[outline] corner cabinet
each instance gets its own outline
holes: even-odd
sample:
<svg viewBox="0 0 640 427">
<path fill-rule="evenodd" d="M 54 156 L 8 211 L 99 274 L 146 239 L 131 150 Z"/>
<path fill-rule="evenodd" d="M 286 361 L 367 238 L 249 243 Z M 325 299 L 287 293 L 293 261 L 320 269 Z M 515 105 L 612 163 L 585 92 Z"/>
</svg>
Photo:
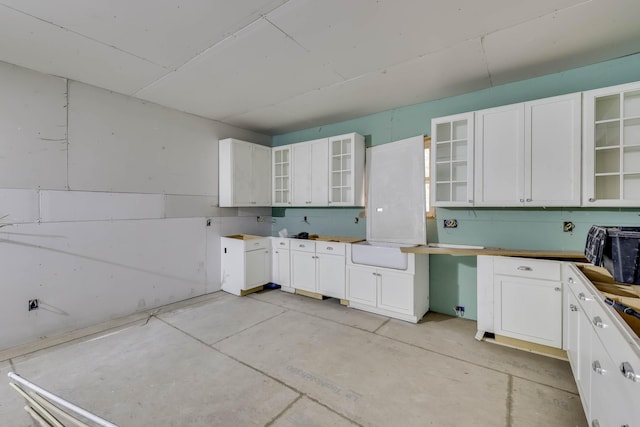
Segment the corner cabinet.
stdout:
<svg viewBox="0 0 640 427">
<path fill-rule="evenodd" d="M 584 175 L 583 198 L 585 206 L 635 207 L 640 205 L 640 82 L 584 92 Z"/>
<path fill-rule="evenodd" d="M 474 206 L 540 206 L 580 206 L 581 154 L 581 93 L 573 94 L 476 111 L 475 187 Z"/>
<path fill-rule="evenodd" d="M 235 139 L 230 138 L 219 141 L 219 207 L 248 207 L 271 206 L 271 148 L 265 146 Z"/>
<path fill-rule="evenodd" d="M 364 137 L 356 133 L 352 133 L 338 136 L 330 137 L 328 141 L 329 147 L 329 198 L 328 202 L 329 206 L 364 206 L 364 162 L 365 156 Z"/>
<path fill-rule="evenodd" d="M 474 112 L 433 119 L 431 123 L 432 135 L 431 149 L 432 153 L 431 158 L 432 206 L 473 206 L 474 148 Z"/>
</svg>

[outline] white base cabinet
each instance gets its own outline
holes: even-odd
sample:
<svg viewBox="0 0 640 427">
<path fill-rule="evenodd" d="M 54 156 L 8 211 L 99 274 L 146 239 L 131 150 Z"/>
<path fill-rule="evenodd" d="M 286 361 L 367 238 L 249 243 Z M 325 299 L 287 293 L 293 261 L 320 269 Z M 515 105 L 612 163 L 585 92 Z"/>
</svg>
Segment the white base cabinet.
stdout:
<svg viewBox="0 0 640 427">
<path fill-rule="evenodd" d="M 568 287 L 565 307 L 567 322 L 567 353 L 575 378 L 589 425 L 596 426 L 632 426 L 639 425 L 640 415 L 640 341 L 636 335 L 612 308 L 604 303 L 599 293 L 574 264 L 566 263 L 564 273 Z"/>
<path fill-rule="evenodd" d="M 562 349 L 562 297 L 561 262 L 506 257 L 478 256 L 478 320 L 479 338 L 487 332 Z"/>
<path fill-rule="evenodd" d="M 245 291 L 252 289 L 270 282 L 271 272 L 270 238 L 264 237 L 248 238 L 248 239 L 229 237 L 221 237 L 221 286 L 222 290 L 239 296 Z"/>
<path fill-rule="evenodd" d="M 293 288 L 341 299 L 345 299 L 345 256 L 347 243 L 291 239 L 290 251 L 291 267 L 291 287 Z"/>
<path fill-rule="evenodd" d="M 272 282 L 281 286 L 281 290 L 289 292 L 294 292 L 294 290 L 291 286 L 290 273 L 290 238 L 271 237 L 272 272 L 271 281 Z"/>
<path fill-rule="evenodd" d="M 408 270 L 400 270 L 355 264 L 350 261 L 350 253 L 347 257 L 347 293 L 346 298 L 349 302 L 349 306 L 355 308 L 415 323 L 419 321 L 429 309 L 429 282 L 428 278 L 429 264 L 428 255 L 408 254 Z"/>
</svg>

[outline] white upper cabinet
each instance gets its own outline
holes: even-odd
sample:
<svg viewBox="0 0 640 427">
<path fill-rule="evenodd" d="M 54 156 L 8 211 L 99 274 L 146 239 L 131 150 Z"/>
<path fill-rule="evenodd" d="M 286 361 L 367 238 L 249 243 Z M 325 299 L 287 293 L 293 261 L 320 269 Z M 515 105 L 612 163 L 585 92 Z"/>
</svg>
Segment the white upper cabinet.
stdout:
<svg viewBox="0 0 640 427">
<path fill-rule="evenodd" d="M 364 206 L 364 161 L 365 157 L 364 136 L 354 133 L 329 137 L 329 206 Z"/>
<path fill-rule="evenodd" d="M 473 206 L 473 169 L 474 161 L 473 157 L 474 143 L 474 112 L 433 119 L 431 123 L 432 136 L 431 147 L 431 180 L 432 184 L 431 201 L 432 206 Z"/>
<path fill-rule="evenodd" d="M 319 139 L 290 145 L 291 149 L 292 169 L 292 206 L 327 206 L 329 198 L 328 194 L 329 150 L 328 138 Z"/>
<path fill-rule="evenodd" d="M 584 114 L 583 118 L 584 128 L 584 155 L 583 200 L 584 206 L 640 206 L 640 82 L 612 87 L 584 92 Z"/>
<path fill-rule="evenodd" d="M 229 138 L 219 141 L 219 203 L 220 207 L 271 206 L 271 148 L 248 142 Z"/>
<path fill-rule="evenodd" d="M 580 206 L 581 94 L 577 93 L 489 109 L 476 112 L 475 187 L 474 205 L 479 206 Z"/>
<path fill-rule="evenodd" d="M 291 206 L 291 151 L 290 146 L 283 146 L 272 148 L 272 190 L 273 188 L 272 200 L 273 206 Z"/>
</svg>

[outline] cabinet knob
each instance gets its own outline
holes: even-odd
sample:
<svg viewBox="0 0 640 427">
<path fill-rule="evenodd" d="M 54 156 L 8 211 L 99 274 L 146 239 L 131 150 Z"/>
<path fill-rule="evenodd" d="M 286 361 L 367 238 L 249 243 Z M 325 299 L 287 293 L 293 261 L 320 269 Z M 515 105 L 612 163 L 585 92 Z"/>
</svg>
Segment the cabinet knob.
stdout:
<svg viewBox="0 0 640 427">
<path fill-rule="evenodd" d="M 575 283 L 573 278 L 571 277 L 568 278 L 568 283 L 573 284 Z"/>
<path fill-rule="evenodd" d="M 640 382 L 640 375 L 635 374 L 634 370 L 629 362 L 623 362 L 620 366 L 620 371 L 624 377 L 634 382 Z"/>
<path fill-rule="evenodd" d="M 518 269 L 516 270 L 523 271 L 532 271 L 532 268 L 528 266 L 520 266 L 516 268 Z"/>
<path fill-rule="evenodd" d="M 518 200 L 522 203 L 524 203 L 525 200 L 521 198 L 521 199 Z"/>
<path fill-rule="evenodd" d="M 587 200 L 590 202 L 595 202 L 595 198 L 592 197 Z"/>
<path fill-rule="evenodd" d="M 532 199 L 531 198 L 527 198 L 526 201 L 527 202 L 532 202 Z"/>
<path fill-rule="evenodd" d="M 579 293 L 578 298 L 583 301 L 589 301 L 593 300 L 591 298 L 587 298 L 584 293 L 580 292 L 582 293 Z"/>
<path fill-rule="evenodd" d="M 593 419 L 591 423 L 591 427 L 600 427 L 600 424 L 598 420 L 597 419 Z"/>
<path fill-rule="evenodd" d="M 599 375 L 604 375 L 606 374 L 606 370 L 602 368 L 600 362 L 597 360 L 596 360 L 592 362 L 592 370 Z"/>
<path fill-rule="evenodd" d="M 597 327 L 603 329 L 608 326 L 602 321 L 602 320 L 599 316 L 595 316 L 593 319 L 593 324 Z"/>
<path fill-rule="evenodd" d="M 553 289 L 557 292 L 560 292 L 562 289 L 560 287 L 556 287 Z"/>
<path fill-rule="evenodd" d="M 473 203 L 473 200 L 471 199 L 467 201 L 469 202 L 467 203 Z"/>
<path fill-rule="evenodd" d="M 576 305 L 572 304 L 570 304 L 570 311 L 574 311 L 574 312 L 578 311 L 578 309 Z"/>
</svg>

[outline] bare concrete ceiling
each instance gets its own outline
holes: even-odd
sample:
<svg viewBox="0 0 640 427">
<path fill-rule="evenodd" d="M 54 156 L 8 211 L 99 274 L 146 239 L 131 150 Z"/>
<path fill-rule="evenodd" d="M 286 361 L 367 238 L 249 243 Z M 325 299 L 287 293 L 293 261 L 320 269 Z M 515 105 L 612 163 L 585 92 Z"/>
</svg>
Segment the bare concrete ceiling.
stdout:
<svg viewBox="0 0 640 427">
<path fill-rule="evenodd" d="M 0 57 L 2 61 L 75 80 L 259 132 L 274 134 L 345 120 L 397 107 L 441 98 L 586 65 L 640 52 L 640 0 L 629 0 L 199 0 L 0 0 Z"/>
</svg>

